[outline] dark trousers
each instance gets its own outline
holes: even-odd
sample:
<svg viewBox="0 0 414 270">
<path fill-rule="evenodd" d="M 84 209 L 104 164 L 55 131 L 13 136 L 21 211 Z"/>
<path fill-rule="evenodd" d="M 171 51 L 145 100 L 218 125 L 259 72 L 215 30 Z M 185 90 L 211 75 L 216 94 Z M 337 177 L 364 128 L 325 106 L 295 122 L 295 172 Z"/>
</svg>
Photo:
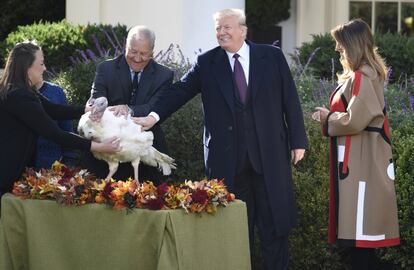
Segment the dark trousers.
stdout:
<svg viewBox="0 0 414 270">
<path fill-rule="evenodd" d="M 236 198 L 243 200 L 247 206 L 248 221 L 250 248 L 251 255 L 253 254 L 254 248 L 254 228 L 257 226 L 261 243 L 261 248 L 264 261 L 264 269 L 269 270 L 284 270 L 288 269 L 289 258 L 288 249 L 288 235 L 280 236 L 276 235 L 275 225 L 272 216 L 267 194 L 263 175 L 254 171 L 248 158 L 246 158 L 240 171 L 235 175 L 234 188 Z"/>
<path fill-rule="evenodd" d="M 376 258 L 375 251 L 373 248 L 359 248 L 353 247 L 355 248 L 351 248 L 351 269 L 354 270 L 376 270 L 380 269 Z"/>
</svg>

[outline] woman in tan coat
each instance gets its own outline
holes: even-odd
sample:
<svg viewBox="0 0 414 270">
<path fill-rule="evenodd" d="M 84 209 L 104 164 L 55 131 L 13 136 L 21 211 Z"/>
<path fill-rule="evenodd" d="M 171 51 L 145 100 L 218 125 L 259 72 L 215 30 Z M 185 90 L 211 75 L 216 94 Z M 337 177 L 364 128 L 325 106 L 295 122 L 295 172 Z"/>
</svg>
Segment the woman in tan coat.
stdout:
<svg viewBox="0 0 414 270">
<path fill-rule="evenodd" d="M 334 28 L 331 33 L 336 42 L 336 50 L 340 53 L 343 73 L 339 75 L 339 85 L 330 97 L 330 110 L 318 106 L 312 117 L 321 123 L 324 135 L 330 137 L 330 184 L 329 207 L 329 242 L 345 246 L 352 247 L 352 263 L 353 269 L 376 269 L 373 264 L 374 248 L 398 245 L 400 243 L 396 199 L 394 185 L 394 167 L 391 150 L 390 137 L 383 93 L 386 74 L 386 67 L 374 44 L 371 29 L 364 21 L 357 19 Z"/>
</svg>

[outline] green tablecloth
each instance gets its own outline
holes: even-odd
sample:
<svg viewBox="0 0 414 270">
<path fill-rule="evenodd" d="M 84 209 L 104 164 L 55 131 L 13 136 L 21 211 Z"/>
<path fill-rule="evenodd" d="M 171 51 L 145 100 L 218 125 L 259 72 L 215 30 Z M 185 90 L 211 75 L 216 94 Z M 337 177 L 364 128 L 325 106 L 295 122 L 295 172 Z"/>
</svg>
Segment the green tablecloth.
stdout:
<svg viewBox="0 0 414 270">
<path fill-rule="evenodd" d="M 134 269 L 163 270 L 204 270 L 239 270 L 250 269 L 246 207 L 243 202 L 237 201 L 224 208 L 219 208 L 215 215 L 201 214 L 187 214 L 182 210 L 167 210 L 155 211 L 137 209 L 127 215 L 125 210 L 116 211 L 103 205 L 93 204 L 82 206 L 61 206 L 52 201 L 32 200 L 21 200 L 8 193 L 3 197 L 0 224 L 0 270 L 22 269 L 39 270 L 76 270 L 103 269 L 120 270 Z"/>
</svg>

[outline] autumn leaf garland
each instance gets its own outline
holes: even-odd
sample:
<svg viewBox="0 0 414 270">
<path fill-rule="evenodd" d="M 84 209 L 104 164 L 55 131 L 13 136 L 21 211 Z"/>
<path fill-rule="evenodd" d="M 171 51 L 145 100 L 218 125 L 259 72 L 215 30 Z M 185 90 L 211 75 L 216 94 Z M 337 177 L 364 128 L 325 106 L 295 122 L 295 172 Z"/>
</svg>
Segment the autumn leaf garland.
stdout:
<svg viewBox="0 0 414 270">
<path fill-rule="evenodd" d="M 138 184 L 136 180 L 129 179 L 126 181 L 116 181 L 112 180 L 108 182 L 96 178 L 85 170 L 77 169 L 71 169 L 56 161 L 49 170 L 42 169 L 38 173 L 32 169 L 27 169 L 22 178 L 14 184 L 13 194 L 24 199 L 45 199 L 54 200 L 60 204 L 67 205 L 83 205 L 89 203 L 107 204 L 111 206 L 115 209 L 133 209 L 135 208 L 156 210 L 177 209 L 182 208 L 188 213 L 197 213 L 206 212 L 211 214 L 217 211 L 217 206 L 227 206 L 229 202 L 234 201 L 235 197 L 234 194 L 228 192 L 222 180 L 185 181 L 184 183 L 171 185 L 172 184 L 163 183 L 158 186 L 149 181 Z"/>
</svg>

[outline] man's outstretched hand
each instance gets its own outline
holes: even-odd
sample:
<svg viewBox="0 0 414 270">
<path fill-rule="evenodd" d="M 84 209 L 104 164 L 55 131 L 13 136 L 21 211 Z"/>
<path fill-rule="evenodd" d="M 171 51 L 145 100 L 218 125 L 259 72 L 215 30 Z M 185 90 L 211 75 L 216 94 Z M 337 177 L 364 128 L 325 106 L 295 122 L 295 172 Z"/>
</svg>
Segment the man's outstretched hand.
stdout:
<svg viewBox="0 0 414 270">
<path fill-rule="evenodd" d="M 147 116 L 145 117 L 134 117 L 132 118 L 135 123 L 141 125 L 143 130 L 148 130 L 150 129 L 156 124 L 157 120 L 152 116 Z"/>
<path fill-rule="evenodd" d="M 116 106 L 112 106 L 108 107 L 109 110 L 113 112 L 114 115 L 118 117 L 120 116 L 124 116 L 125 118 L 130 115 L 132 114 L 132 110 L 126 105 L 114 105 Z"/>
</svg>

